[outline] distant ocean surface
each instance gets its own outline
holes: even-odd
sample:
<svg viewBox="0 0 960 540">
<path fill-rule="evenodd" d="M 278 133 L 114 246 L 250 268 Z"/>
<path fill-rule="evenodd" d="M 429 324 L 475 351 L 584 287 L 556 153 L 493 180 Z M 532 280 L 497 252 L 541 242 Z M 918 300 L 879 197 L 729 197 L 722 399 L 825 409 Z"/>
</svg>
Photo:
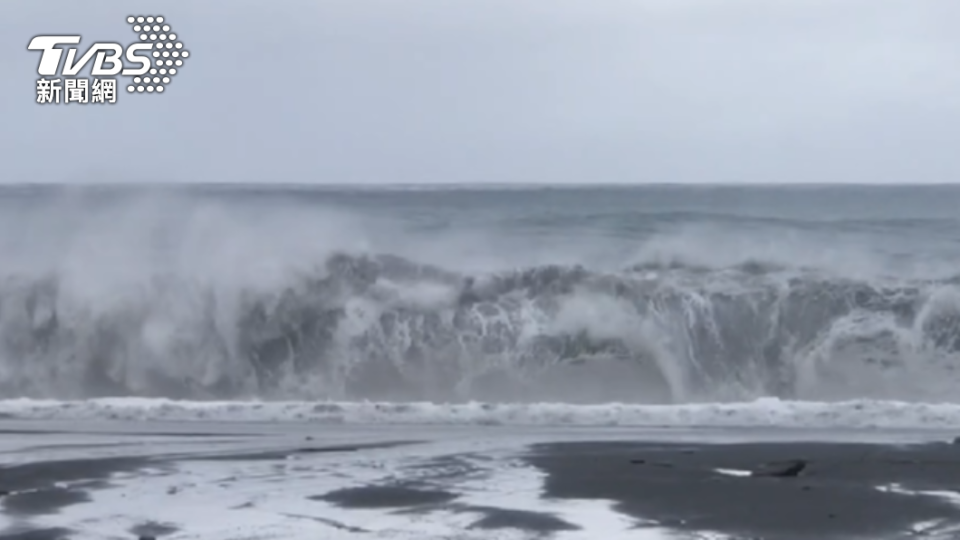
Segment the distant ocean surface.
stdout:
<svg viewBox="0 0 960 540">
<path fill-rule="evenodd" d="M 168 398 L 198 401 L 510 403 L 669 405 L 752 403 L 765 398 L 820 407 L 839 402 L 920 404 L 960 402 L 960 186 L 860 186 L 449 187 L 358 188 L 282 186 L 85 187 L 23 185 L 0 187 L 0 397 L 64 400 L 110 397 Z"/>
</svg>

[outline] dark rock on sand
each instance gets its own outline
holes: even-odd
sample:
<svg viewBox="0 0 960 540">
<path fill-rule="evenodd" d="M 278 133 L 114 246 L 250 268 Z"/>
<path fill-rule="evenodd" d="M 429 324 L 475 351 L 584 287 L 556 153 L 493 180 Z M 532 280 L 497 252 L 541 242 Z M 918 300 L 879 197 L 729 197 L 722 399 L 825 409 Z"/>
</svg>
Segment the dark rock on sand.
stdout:
<svg viewBox="0 0 960 540">
<path fill-rule="evenodd" d="M 762 469 L 752 471 L 751 476 L 756 477 L 765 477 L 788 478 L 797 477 L 808 465 L 807 461 L 803 460 L 793 460 L 785 464 L 769 464 Z"/>
</svg>

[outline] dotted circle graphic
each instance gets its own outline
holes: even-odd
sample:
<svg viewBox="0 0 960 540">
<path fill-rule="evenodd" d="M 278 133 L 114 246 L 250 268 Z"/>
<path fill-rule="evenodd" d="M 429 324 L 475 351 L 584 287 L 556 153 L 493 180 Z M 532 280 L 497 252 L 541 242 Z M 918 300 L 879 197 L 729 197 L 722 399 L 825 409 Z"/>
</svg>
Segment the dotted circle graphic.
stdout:
<svg viewBox="0 0 960 540">
<path fill-rule="evenodd" d="M 125 87 L 128 93 L 163 93 L 166 86 L 172 82 L 171 78 L 177 74 L 178 69 L 184 65 L 184 60 L 190 56 L 183 43 L 178 38 L 171 25 L 162 16 L 148 15 L 130 15 L 125 19 L 139 40 L 153 48 L 149 55 L 155 59 L 155 67 L 151 65 L 144 74 L 132 78 L 133 83 Z"/>
</svg>

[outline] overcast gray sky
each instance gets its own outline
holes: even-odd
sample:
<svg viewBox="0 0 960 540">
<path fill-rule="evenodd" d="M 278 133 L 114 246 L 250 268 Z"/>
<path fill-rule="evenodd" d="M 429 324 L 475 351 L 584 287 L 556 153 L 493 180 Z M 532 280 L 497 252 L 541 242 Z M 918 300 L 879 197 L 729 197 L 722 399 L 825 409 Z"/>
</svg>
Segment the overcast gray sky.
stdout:
<svg viewBox="0 0 960 540">
<path fill-rule="evenodd" d="M 103 0 L 96 2 L 5 0 L 0 7 L 0 137 L 2 182 L 167 181 L 328 183 L 543 182 L 952 182 L 960 179 L 960 1 L 951 0 L 457 0 L 180 1 Z M 92 41 L 134 41 L 127 14 L 163 15 L 193 55 L 163 95 L 120 94 L 113 107 L 36 105 L 37 53 L 25 49 L 34 34 L 81 33 L 81 53 Z"/>
</svg>

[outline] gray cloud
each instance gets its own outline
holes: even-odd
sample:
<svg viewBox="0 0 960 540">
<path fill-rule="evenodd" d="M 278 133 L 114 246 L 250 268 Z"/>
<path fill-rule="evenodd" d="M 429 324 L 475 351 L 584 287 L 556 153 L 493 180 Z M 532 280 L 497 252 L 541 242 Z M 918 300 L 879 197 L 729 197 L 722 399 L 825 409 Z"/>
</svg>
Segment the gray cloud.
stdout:
<svg viewBox="0 0 960 540">
<path fill-rule="evenodd" d="M 761 0 L 596 0 L 474 0 L 469 2 L 372 0 L 170 3 L 161 11 L 194 55 L 162 97 L 121 94 L 115 107 L 35 105 L 38 54 L 25 50 L 32 35 L 77 32 L 85 42 L 131 39 L 124 16 L 158 9 L 159 3 L 114 0 L 92 3 L 13 1 L 5 2 L 0 27 L 2 181 L 185 181 L 354 183 L 369 182 L 953 182 L 960 168 L 960 35 L 955 30 L 960 4 L 952 0 L 788 0 L 774 3 Z"/>
</svg>

